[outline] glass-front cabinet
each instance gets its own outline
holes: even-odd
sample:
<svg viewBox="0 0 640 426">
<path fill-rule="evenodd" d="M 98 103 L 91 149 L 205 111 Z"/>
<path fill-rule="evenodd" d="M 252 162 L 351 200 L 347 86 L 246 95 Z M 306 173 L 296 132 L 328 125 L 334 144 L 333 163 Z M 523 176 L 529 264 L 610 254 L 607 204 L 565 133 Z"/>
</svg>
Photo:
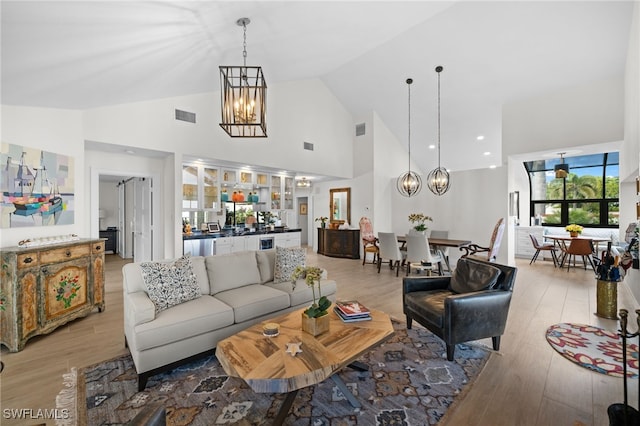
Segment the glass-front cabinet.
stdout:
<svg viewBox="0 0 640 426">
<path fill-rule="evenodd" d="M 284 203 L 283 208 L 287 210 L 293 209 L 293 201 L 294 181 L 294 177 L 284 177 Z"/>
<path fill-rule="evenodd" d="M 282 180 L 281 176 L 275 175 L 271 175 L 271 210 L 279 210 L 282 208 L 281 201 L 282 184 Z"/>
<path fill-rule="evenodd" d="M 255 223 L 259 225 L 270 223 L 269 218 L 273 218 L 272 223 L 282 216 L 284 210 L 294 210 L 295 178 L 282 174 L 276 174 L 244 168 L 219 167 L 200 164 L 184 164 L 182 172 L 182 216 L 183 224 L 188 222 L 193 230 L 206 229 L 206 223 L 218 221 L 222 224 L 234 226 Z"/>
<path fill-rule="evenodd" d="M 219 183 L 218 174 L 220 170 L 208 166 L 198 165 L 183 165 L 182 206 L 182 219 L 183 225 L 187 223 L 191 225 L 192 229 L 197 229 L 203 223 L 214 221 L 217 215 L 216 212 L 220 210 Z"/>
<path fill-rule="evenodd" d="M 196 209 L 199 207 L 198 202 L 198 170 L 197 166 L 185 165 L 183 167 L 182 180 L 183 184 L 182 209 Z"/>
</svg>

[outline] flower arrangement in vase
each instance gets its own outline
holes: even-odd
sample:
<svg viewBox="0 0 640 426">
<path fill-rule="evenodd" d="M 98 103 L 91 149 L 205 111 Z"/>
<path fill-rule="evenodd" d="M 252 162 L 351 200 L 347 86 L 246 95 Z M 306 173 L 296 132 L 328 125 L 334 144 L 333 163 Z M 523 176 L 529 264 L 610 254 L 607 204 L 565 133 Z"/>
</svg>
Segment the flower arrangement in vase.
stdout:
<svg viewBox="0 0 640 426">
<path fill-rule="evenodd" d="M 575 224 L 571 224 L 566 226 L 565 230 L 569 232 L 571 237 L 576 237 L 583 232 L 583 227 L 579 225 Z"/>
<path fill-rule="evenodd" d="M 322 273 L 322 269 L 316 266 L 297 266 L 291 276 L 292 288 L 295 289 L 297 280 L 304 279 L 306 284 L 311 288 L 313 297 L 313 304 L 303 311 L 302 316 L 302 330 L 315 336 L 329 330 L 330 319 L 328 314 L 328 310 L 331 305 L 331 301 L 326 296 L 322 296 L 320 282 Z M 318 289 L 318 298 L 316 301 L 316 284 Z"/>
<path fill-rule="evenodd" d="M 409 215 L 408 219 L 413 225 L 413 230 L 421 233 L 427 230 L 426 222 L 434 220 L 430 217 L 422 213 L 413 213 Z"/>
<path fill-rule="evenodd" d="M 315 218 L 316 223 L 317 222 L 319 221 L 321 223 L 321 227 L 324 228 L 326 227 L 326 222 L 328 221 L 328 217 L 320 216 L 322 217 Z"/>
</svg>

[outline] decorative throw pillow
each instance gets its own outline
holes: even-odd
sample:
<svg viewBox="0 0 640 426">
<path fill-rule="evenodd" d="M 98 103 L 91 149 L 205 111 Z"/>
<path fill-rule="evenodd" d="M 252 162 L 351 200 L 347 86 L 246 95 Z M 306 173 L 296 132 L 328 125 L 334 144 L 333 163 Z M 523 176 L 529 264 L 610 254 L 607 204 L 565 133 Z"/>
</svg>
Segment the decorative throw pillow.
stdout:
<svg viewBox="0 0 640 426">
<path fill-rule="evenodd" d="M 172 262 L 142 262 L 140 265 L 145 286 L 147 290 L 147 294 L 154 304 L 156 313 L 187 301 L 201 297 L 200 289 L 192 265 L 190 258 L 184 256 Z"/>
<path fill-rule="evenodd" d="M 306 250 L 300 247 L 292 248 L 276 247 L 274 271 L 274 283 L 286 282 L 291 280 L 291 276 L 297 266 L 305 266 L 306 254 Z"/>
<path fill-rule="evenodd" d="M 468 259 L 459 259 L 450 281 L 450 290 L 459 294 L 491 289 L 495 286 L 501 271 L 497 267 L 483 263 L 478 262 Z"/>
</svg>

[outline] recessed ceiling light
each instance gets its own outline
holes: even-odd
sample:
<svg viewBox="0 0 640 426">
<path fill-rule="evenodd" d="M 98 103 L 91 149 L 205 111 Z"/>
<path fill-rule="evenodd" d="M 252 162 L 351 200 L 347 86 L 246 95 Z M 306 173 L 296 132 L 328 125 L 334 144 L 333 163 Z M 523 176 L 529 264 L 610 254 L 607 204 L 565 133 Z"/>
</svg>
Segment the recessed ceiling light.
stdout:
<svg viewBox="0 0 640 426">
<path fill-rule="evenodd" d="M 490 169 L 494 169 L 498 166 L 494 165 L 490 165 L 489 167 Z"/>
<path fill-rule="evenodd" d="M 432 144 L 427 147 L 430 149 L 434 149 L 437 147 L 433 144 Z"/>
<path fill-rule="evenodd" d="M 489 156 L 491 153 L 488 151 L 487 151 L 482 154 L 485 156 Z"/>
<path fill-rule="evenodd" d="M 132 155 L 135 154 L 135 151 L 128 149 L 124 151 L 126 152 L 125 153 Z"/>
<path fill-rule="evenodd" d="M 477 140 L 480 141 L 484 140 L 485 137 L 483 135 L 479 135 L 478 137 L 477 135 Z"/>
</svg>

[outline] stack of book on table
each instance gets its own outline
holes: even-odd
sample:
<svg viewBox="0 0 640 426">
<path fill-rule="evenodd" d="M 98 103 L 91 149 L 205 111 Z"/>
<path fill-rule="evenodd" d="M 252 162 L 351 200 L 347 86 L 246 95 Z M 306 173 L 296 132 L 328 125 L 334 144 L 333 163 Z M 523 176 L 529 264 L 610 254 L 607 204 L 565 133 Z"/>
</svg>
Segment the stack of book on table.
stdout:
<svg viewBox="0 0 640 426">
<path fill-rule="evenodd" d="M 360 303 L 356 301 L 337 301 L 335 304 L 334 311 L 343 322 L 350 322 L 363 321 L 372 320 L 371 315 L 369 309 Z"/>
</svg>

